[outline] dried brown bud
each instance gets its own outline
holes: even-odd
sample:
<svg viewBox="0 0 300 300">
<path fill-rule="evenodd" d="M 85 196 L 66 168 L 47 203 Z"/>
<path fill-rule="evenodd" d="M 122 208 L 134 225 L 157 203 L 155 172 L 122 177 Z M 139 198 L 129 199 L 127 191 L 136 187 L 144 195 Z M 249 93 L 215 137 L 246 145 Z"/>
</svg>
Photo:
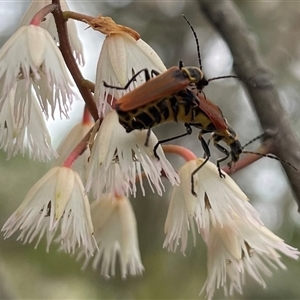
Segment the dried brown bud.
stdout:
<svg viewBox="0 0 300 300">
<path fill-rule="evenodd" d="M 135 40 L 139 40 L 140 37 L 139 33 L 132 29 L 126 26 L 120 25 L 115 23 L 112 18 L 99 15 L 98 17 L 88 21 L 89 20 L 83 20 L 88 24 L 95 30 L 99 31 L 104 34 L 108 35 L 108 36 L 112 34 L 121 34 L 126 33 L 133 37 Z"/>
</svg>

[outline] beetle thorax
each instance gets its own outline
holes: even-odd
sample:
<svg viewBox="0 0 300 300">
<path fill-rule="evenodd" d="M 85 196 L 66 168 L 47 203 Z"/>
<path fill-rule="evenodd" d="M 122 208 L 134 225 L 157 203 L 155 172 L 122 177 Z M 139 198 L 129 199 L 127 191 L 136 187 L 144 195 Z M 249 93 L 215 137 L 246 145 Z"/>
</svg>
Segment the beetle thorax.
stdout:
<svg viewBox="0 0 300 300">
<path fill-rule="evenodd" d="M 184 76 L 185 76 L 189 79 L 191 83 L 197 83 L 203 79 L 204 78 L 204 74 L 200 68 L 196 67 L 185 67 L 181 69 L 181 70 Z"/>
</svg>

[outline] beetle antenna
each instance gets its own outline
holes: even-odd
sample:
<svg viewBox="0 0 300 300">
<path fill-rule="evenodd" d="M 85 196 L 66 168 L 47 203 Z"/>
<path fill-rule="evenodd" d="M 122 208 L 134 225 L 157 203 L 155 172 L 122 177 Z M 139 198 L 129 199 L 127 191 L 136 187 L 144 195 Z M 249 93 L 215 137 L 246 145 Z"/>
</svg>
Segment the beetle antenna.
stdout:
<svg viewBox="0 0 300 300">
<path fill-rule="evenodd" d="M 197 51 L 198 59 L 200 70 L 202 70 L 202 65 L 200 51 L 199 41 L 196 33 L 193 27 L 189 21 L 183 13 L 182 16 L 185 20 L 191 29 L 195 39 L 197 47 Z"/>
<path fill-rule="evenodd" d="M 221 79 L 234 78 L 240 79 L 240 77 L 236 75 L 224 75 L 226 76 L 221 76 L 210 78 L 207 80 L 208 82 Z"/>
<path fill-rule="evenodd" d="M 269 158 L 274 159 L 281 162 L 286 164 L 290 166 L 295 170 L 298 171 L 298 169 L 293 165 L 289 162 L 287 161 L 277 157 L 277 156 L 270 154 L 265 154 L 257 152 L 251 151 L 247 151 L 243 150 L 242 153 L 245 153 L 252 154 L 260 156 Z M 252 143 L 257 140 L 264 136 L 264 133 L 261 134 L 252 139 L 242 146 L 242 149 L 244 149 L 244 148 Z"/>
<path fill-rule="evenodd" d="M 256 87 L 257 85 L 256 83 L 251 80 L 235 75 L 226 75 L 224 76 L 220 76 L 207 79 L 208 83 L 209 82 L 221 79 L 234 78 L 238 79 L 248 84 L 253 87 Z"/>
<path fill-rule="evenodd" d="M 242 146 L 242 149 L 244 149 L 244 148 L 252 143 L 257 140 L 264 136 L 264 133 L 261 134 L 252 139 Z"/>
<path fill-rule="evenodd" d="M 267 154 L 263 154 L 258 152 L 248 151 L 244 151 L 241 153 L 245 153 L 257 155 L 269 158 L 274 159 L 278 161 L 282 162 L 290 166 L 295 170 L 298 171 L 298 169 L 293 165 L 289 162 L 280 158 L 276 157 L 275 155 Z"/>
</svg>

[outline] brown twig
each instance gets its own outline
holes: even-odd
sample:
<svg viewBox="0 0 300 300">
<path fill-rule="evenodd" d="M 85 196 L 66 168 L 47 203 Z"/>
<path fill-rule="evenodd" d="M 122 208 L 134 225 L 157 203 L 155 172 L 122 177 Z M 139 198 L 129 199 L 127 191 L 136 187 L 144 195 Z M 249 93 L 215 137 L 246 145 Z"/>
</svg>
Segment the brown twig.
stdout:
<svg viewBox="0 0 300 300">
<path fill-rule="evenodd" d="M 267 137 L 271 146 L 271 152 L 278 157 L 290 162 L 294 166 L 299 169 L 300 163 L 300 147 L 299 142 L 292 130 L 290 126 L 288 117 L 280 103 L 279 95 L 273 84 L 271 75 L 268 69 L 264 65 L 260 56 L 252 34 L 248 29 L 246 23 L 238 10 L 232 1 L 203 1 L 199 0 L 199 4 L 201 9 L 209 20 L 217 29 L 227 43 L 231 51 L 234 61 L 234 68 L 237 75 L 241 78 L 245 78 L 245 84 L 262 126 L 265 132 L 268 132 Z M 300 211 L 300 172 L 297 172 L 288 165 L 282 164 L 288 178 L 295 197 L 298 204 L 298 211 Z M 249 82 L 255 83 L 251 86 Z"/>
<path fill-rule="evenodd" d="M 69 70 L 72 75 L 75 82 L 86 104 L 86 105 L 95 121 L 99 118 L 98 115 L 98 111 L 95 103 L 94 98 L 90 90 L 85 86 L 81 83 L 85 80 L 83 77 L 75 60 L 70 46 L 66 24 L 65 20 L 62 13 L 59 0 L 52 0 L 52 4 L 57 4 L 57 8 L 52 12 L 54 17 L 57 28 L 60 46 L 60 49 L 64 58 L 66 64 Z"/>
<path fill-rule="evenodd" d="M 82 80 L 82 85 L 87 88 L 92 92 L 94 93 L 95 89 L 95 83 L 87 79 L 83 79 L 85 80 Z"/>
<path fill-rule="evenodd" d="M 70 19 L 76 20 L 81 22 L 86 23 L 86 21 L 92 21 L 95 17 L 71 11 L 64 11 L 63 14 L 63 16 L 65 20 Z"/>
</svg>

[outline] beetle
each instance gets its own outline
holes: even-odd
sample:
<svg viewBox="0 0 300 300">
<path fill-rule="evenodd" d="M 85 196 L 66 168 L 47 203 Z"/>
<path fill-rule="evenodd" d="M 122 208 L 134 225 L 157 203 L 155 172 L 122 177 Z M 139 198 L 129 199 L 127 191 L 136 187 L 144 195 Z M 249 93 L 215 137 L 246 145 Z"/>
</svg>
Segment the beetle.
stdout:
<svg viewBox="0 0 300 300">
<path fill-rule="evenodd" d="M 202 69 L 199 41 L 195 30 L 185 16 L 183 14 L 183 17 L 190 27 L 195 38 L 197 49 L 199 67 L 192 66 L 184 67 L 183 62 L 179 60 L 179 65 L 171 67 L 161 74 L 155 70 L 151 70 L 151 72 L 147 69 L 143 69 L 136 73 L 127 83 L 124 87 L 114 86 L 110 85 L 103 81 L 105 87 L 121 90 L 127 90 L 140 74 L 144 73 L 145 79 L 145 83 L 139 86 L 126 94 L 117 101 L 117 107 L 123 111 L 129 111 L 133 109 L 163 98 L 175 95 L 180 91 L 193 86 L 197 89 L 198 93 L 203 93 L 204 87 L 208 85 L 210 81 L 228 78 L 239 78 L 238 76 L 232 75 L 220 76 L 207 79 Z M 197 105 L 199 100 L 195 97 L 189 97 L 183 100 L 190 101 L 196 105 Z"/>
<path fill-rule="evenodd" d="M 127 131 L 147 129 L 150 131 L 153 127 L 166 122 L 184 122 L 186 129 L 186 133 L 160 142 L 154 147 L 154 155 L 158 158 L 156 151 L 159 144 L 168 141 L 190 134 L 193 126 L 200 129 L 199 138 L 206 154 L 206 159 L 201 166 L 194 171 L 191 178 L 192 184 L 192 192 L 195 196 L 194 187 L 194 181 L 193 176 L 206 162 L 210 156 L 210 151 L 208 146 L 202 135 L 209 132 L 213 133 L 212 138 L 215 146 L 227 156 L 217 160 L 220 178 L 226 176 L 221 172 L 220 163 L 226 159 L 231 155 L 231 161 L 236 163 L 242 150 L 241 145 L 236 134 L 224 117 L 220 108 L 209 100 L 203 93 L 203 88 L 208 85 L 209 81 L 221 78 L 236 77 L 231 75 L 213 78 L 207 80 L 202 70 L 198 39 L 196 34 L 190 23 L 186 20 L 190 26 L 196 39 L 199 67 L 184 67 L 183 62 L 180 61 L 178 67 L 174 66 L 161 74 L 154 70 L 142 69 L 132 77 L 124 87 L 112 86 L 103 81 L 104 87 L 114 88 L 120 90 L 126 90 L 136 79 L 140 74 L 144 73 L 146 82 L 123 96 L 116 102 L 114 107 L 118 114 L 120 123 Z M 230 152 L 219 144 L 220 140 L 226 142 L 232 150 Z"/>
<path fill-rule="evenodd" d="M 185 124 L 186 129 L 186 133 L 164 140 L 158 142 L 154 149 L 154 155 L 158 158 L 156 151 L 158 146 L 162 143 L 169 141 L 188 135 L 192 133 L 192 127 L 200 129 L 198 137 L 206 154 L 206 160 L 191 174 L 192 191 L 193 195 L 197 195 L 194 191 L 194 176 L 207 161 L 210 156 L 210 151 L 208 145 L 201 135 L 207 133 L 212 133 L 212 140 L 217 149 L 219 149 L 226 156 L 217 160 L 217 164 L 220 177 L 225 177 L 220 168 L 220 163 L 231 156 L 231 162 L 237 162 L 242 151 L 242 147 L 237 135 L 228 123 L 219 107 L 202 94 L 190 88 L 187 88 L 178 92 L 172 96 L 157 99 L 138 107 L 128 110 L 122 110 L 122 105 L 117 101 L 115 108 L 118 114 L 120 124 L 125 128 L 126 132 L 130 132 L 136 130 L 150 129 L 160 124 L 168 122 L 181 122 Z M 231 151 L 229 151 L 218 143 L 221 141 L 225 142 L 230 147 Z M 197 98 L 197 105 L 194 103 Z"/>
<path fill-rule="evenodd" d="M 144 72 L 146 82 L 142 84 L 126 94 L 117 101 L 115 108 L 124 111 L 129 111 L 134 109 L 164 98 L 175 95 L 179 92 L 186 89 L 191 84 L 195 84 L 200 92 L 208 83 L 201 68 L 190 66 L 184 68 L 182 60 L 180 61 L 178 66 L 173 66 L 166 71 L 160 74 L 154 70 L 151 71 L 151 77 L 148 69 L 142 69 L 131 78 L 124 87 L 112 86 L 108 84 L 104 81 L 103 83 L 105 87 L 121 90 L 126 90 L 130 85 L 140 74 Z M 195 97 L 188 97 L 185 101 L 190 101 L 195 104 L 198 104 L 198 99 Z M 152 75 L 158 75 L 155 77 Z"/>
</svg>

